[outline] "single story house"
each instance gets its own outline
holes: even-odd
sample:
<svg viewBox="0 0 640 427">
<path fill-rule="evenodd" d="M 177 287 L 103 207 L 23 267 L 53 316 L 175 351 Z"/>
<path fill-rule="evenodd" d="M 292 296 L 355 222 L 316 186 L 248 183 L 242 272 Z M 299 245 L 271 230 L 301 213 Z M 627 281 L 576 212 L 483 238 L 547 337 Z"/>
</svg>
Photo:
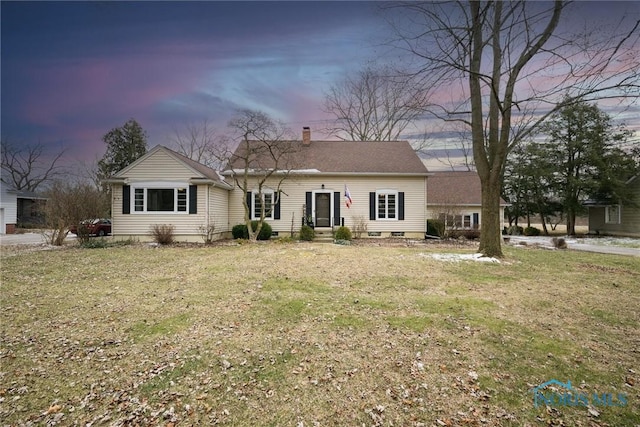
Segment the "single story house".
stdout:
<svg viewBox="0 0 640 427">
<path fill-rule="evenodd" d="M 588 200 L 583 203 L 588 209 L 588 218 L 589 222 L 588 227 L 590 234 L 600 234 L 620 236 L 640 237 L 640 175 L 636 175 L 627 181 L 626 185 L 630 187 L 634 198 L 634 204 L 628 203 L 622 203 L 612 200 Z"/>
<path fill-rule="evenodd" d="M 426 204 L 427 170 L 407 141 L 378 142 L 312 141 L 309 128 L 304 128 L 302 141 L 283 142 L 295 148 L 286 167 L 272 168 L 264 150 L 250 156 L 243 156 L 242 150 L 249 150 L 261 142 L 250 141 L 240 144 L 227 168 L 220 173 L 162 146 L 155 147 L 139 159 L 106 181 L 112 188 L 112 233 L 115 238 L 137 238 L 141 240 L 151 240 L 150 228 L 155 224 L 170 224 L 174 226 L 176 240 L 201 241 L 201 228 L 213 225 L 220 237 L 228 237 L 233 226 L 244 222 L 244 201 L 249 204 L 251 218 L 258 218 L 262 202 L 268 209 L 267 220 L 275 234 L 286 234 L 299 230 L 304 221 L 322 232 L 344 224 L 352 228 L 357 223 L 365 224 L 369 237 L 403 236 L 423 238 L 426 231 Z M 246 192 L 235 181 L 244 177 L 245 166 L 248 176 Z M 269 171 L 274 172 L 259 191 L 257 182 Z"/>
<path fill-rule="evenodd" d="M 0 180 L 0 234 L 12 234 L 16 232 L 16 227 L 20 224 L 30 224 L 42 222 L 42 204 L 46 202 L 46 198 L 34 192 L 21 190 L 17 190 L 12 186 Z"/>
<path fill-rule="evenodd" d="M 44 214 L 43 210 L 46 204 L 47 198 L 35 192 L 23 190 L 17 190 L 17 218 L 18 224 L 44 224 Z"/>
<path fill-rule="evenodd" d="M 230 229 L 229 210 L 229 194 L 232 188 L 217 171 L 167 148 L 163 146 L 156 146 L 140 158 L 108 179 L 103 181 L 111 185 L 112 237 L 119 239 L 136 238 L 142 240 L 152 240 L 151 228 L 155 225 L 174 225 L 174 238 L 179 241 L 198 241 L 203 232 L 213 227 L 219 236 L 226 236 Z"/>
<path fill-rule="evenodd" d="M 447 228 L 462 229 L 481 229 L 482 220 L 481 181 L 476 171 L 435 171 L 430 173 L 427 199 L 428 197 L 427 215 L 429 219 L 439 219 L 444 221 Z M 501 229 L 505 226 L 504 209 L 509 204 L 501 199 L 500 206 Z"/>
</svg>

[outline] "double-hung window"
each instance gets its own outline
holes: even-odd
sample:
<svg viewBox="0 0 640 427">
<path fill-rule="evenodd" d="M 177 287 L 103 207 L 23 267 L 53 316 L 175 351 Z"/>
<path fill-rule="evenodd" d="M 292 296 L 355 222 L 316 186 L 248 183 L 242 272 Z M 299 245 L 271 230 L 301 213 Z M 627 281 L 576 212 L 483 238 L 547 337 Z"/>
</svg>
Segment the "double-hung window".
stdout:
<svg viewBox="0 0 640 427">
<path fill-rule="evenodd" d="M 264 219 L 274 219 L 274 192 L 271 190 L 263 190 L 261 194 L 259 192 L 255 191 L 251 193 L 252 197 L 251 198 L 252 205 L 251 209 L 252 215 L 252 219 L 256 219 L 259 220 L 261 216 L 262 205 L 264 201 L 265 214 Z"/>
<path fill-rule="evenodd" d="M 377 208 L 376 206 L 377 215 L 377 219 L 390 219 L 394 220 L 397 219 L 397 197 L 398 193 L 394 191 L 377 191 L 376 194 Z"/>
</svg>

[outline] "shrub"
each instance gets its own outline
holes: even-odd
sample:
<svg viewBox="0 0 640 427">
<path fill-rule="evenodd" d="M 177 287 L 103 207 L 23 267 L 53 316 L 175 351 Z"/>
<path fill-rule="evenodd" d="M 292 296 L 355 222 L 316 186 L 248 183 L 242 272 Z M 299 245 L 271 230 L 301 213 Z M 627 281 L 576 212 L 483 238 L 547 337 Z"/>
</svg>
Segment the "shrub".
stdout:
<svg viewBox="0 0 640 427">
<path fill-rule="evenodd" d="M 343 240 L 350 241 L 352 238 L 351 230 L 347 227 L 343 226 L 340 226 L 336 231 L 334 236 L 335 240 Z"/>
<path fill-rule="evenodd" d="M 83 223 L 82 223 L 77 226 L 77 240 L 81 246 L 86 247 L 85 245 L 89 242 L 91 237 L 89 231 L 88 227 Z"/>
<path fill-rule="evenodd" d="M 249 237 L 247 226 L 244 224 L 236 224 L 232 229 L 232 235 L 234 239 L 248 239 Z M 260 231 L 259 235 L 257 236 L 257 240 L 270 240 L 272 233 L 272 227 L 268 223 L 264 222 Z M 253 229 L 254 233 L 258 225 L 258 220 L 251 221 L 252 231 Z"/>
<path fill-rule="evenodd" d="M 267 222 L 263 222 L 262 227 L 258 236 L 257 235 L 257 240 L 268 240 L 271 238 L 272 232 L 272 228 Z M 255 220 L 251 222 L 252 230 L 255 232 L 258 226 L 259 221 Z"/>
<path fill-rule="evenodd" d="M 300 230 L 300 240 L 307 241 L 311 241 L 313 240 L 315 236 L 315 232 L 313 228 L 307 225 L 303 225 Z"/>
<path fill-rule="evenodd" d="M 522 235 L 524 231 L 523 227 L 514 225 L 508 228 L 507 233 L 510 235 Z"/>
<path fill-rule="evenodd" d="M 159 225 L 160 224 L 156 224 L 151 227 L 151 233 L 153 237 L 155 242 L 162 245 L 170 244 L 174 242 L 174 233 L 175 227 L 172 225 L 163 224 Z"/>
<path fill-rule="evenodd" d="M 540 230 L 535 227 L 526 227 L 523 232 L 524 235 L 527 236 L 540 236 L 541 232 Z"/>
<path fill-rule="evenodd" d="M 560 249 L 567 249 L 567 244 L 565 239 L 563 238 L 554 237 L 552 240 L 552 242 L 555 248 Z"/>
<path fill-rule="evenodd" d="M 202 225 L 198 227 L 198 229 L 199 233 L 205 244 L 212 244 L 215 238 L 215 224 L 209 224 L 208 226 L 206 225 Z"/>
<path fill-rule="evenodd" d="M 232 227 L 232 235 L 234 239 L 248 239 L 248 230 L 246 224 L 238 224 Z"/>
<path fill-rule="evenodd" d="M 462 237 L 468 240 L 476 240 L 480 238 L 480 230 L 474 229 L 457 229 L 448 231 L 448 237 L 452 239 L 456 239 Z"/>
<path fill-rule="evenodd" d="M 444 235 L 445 226 L 444 222 L 438 219 L 428 219 L 427 222 L 427 234 L 432 236 L 443 237 Z"/>
<path fill-rule="evenodd" d="M 353 235 L 355 239 L 357 239 L 361 238 L 362 234 L 366 234 L 368 229 L 368 224 L 367 220 L 364 216 L 360 215 L 354 217 Z"/>
</svg>

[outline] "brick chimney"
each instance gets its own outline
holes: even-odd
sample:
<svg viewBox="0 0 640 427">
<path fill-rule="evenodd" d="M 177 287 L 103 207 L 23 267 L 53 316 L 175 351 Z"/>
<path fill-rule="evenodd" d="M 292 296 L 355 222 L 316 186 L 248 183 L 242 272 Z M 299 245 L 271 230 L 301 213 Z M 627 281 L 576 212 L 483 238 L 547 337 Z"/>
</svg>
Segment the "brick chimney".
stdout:
<svg viewBox="0 0 640 427">
<path fill-rule="evenodd" d="M 302 138 L 302 142 L 304 146 L 306 146 L 310 145 L 311 139 L 311 132 L 310 127 L 303 127 Z"/>
</svg>

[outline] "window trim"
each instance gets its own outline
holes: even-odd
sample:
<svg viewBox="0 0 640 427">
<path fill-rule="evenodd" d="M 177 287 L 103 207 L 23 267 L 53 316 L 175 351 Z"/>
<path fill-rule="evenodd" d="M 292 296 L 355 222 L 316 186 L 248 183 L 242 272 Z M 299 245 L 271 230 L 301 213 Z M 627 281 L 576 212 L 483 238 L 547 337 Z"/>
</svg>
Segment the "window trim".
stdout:
<svg viewBox="0 0 640 427">
<path fill-rule="evenodd" d="M 276 205 L 274 196 L 276 192 L 269 188 L 264 188 L 261 193 L 263 196 L 268 194 L 271 195 L 271 209 L 269 213 L 265 212 L 264 220 L 275 220 L 275 205 Z M 250 205 L 251 220 L 260 220 L 260 216 L 255 216 L 256 202 L 256 198 L 260 193 L 257 189 L 253 189 L 255 190 L 251 190 L 251 207 Z"/>
<path fill-rule="evenodd" d="M 137 183 L 133 183 L 129 186 L 133 191 L 129 201 L 131 214 L 172 215 L 188 215 L 190 211 L 190 199 L 191 185 L 186 182 L 141 182 Z M 148 190 L 164 190 L 173 190 L 173 210 L 167 211 L 148 210 Z M 179 194 L 180 190 L 184 190 L 184 199 L 183 210 L 179 210 Z M 142 193 L 142 210 L 137 210 L 136 200 L 141 189 Z"/>
<path fill-rule="evenodd" d="M 393 190 L 381 189 L 383 190 L 376 190 L 375 195 L 375 219 L 381 221 L 399 221 L 399 191 Z M 385 197 L 385 217 L 380 217 L 380 206 L 379 201 L 381 195 L 387 196 L 392 195 L 394 196 L 394 212 L 393 210 L 394 217 L 389 219 L 388 198 L 389 197 Z"/>
<path fill-rule="evenodd" d="M 608 224 L 621 224 L 621 206 L 620 204 L 617 204 L 613 205 L 609 205 L 605 206 L 605 223 Z M 614 218 L 612 218 L 611 211 L 612 208 L 615 208 L 615 212 L 616 214 Z"/>
</svg>

